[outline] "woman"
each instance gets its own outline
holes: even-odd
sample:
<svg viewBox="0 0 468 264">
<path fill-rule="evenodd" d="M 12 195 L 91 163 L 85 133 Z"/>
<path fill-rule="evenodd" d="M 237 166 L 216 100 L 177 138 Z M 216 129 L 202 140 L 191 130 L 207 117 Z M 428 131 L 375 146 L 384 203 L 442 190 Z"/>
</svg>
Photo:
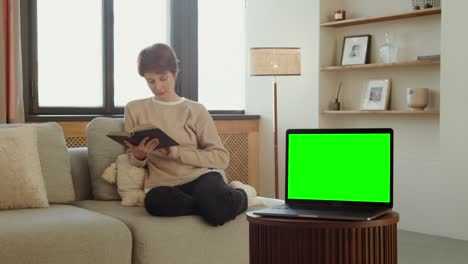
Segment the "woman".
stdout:
<svg viewBox="0 0 468 264">
<path fill-rule="evenodd" d="M 179 96 L 175 93 L 175 84 L 178 73 L 177 59 L 173 49 L 164 44 L 158 43 L 142 50 L 138 58 L 138 72 L 146 81 L 154 97 L 129 102 L 125 108 L 125 131 L 131 131 L 140 126 L 150 124 L 160 128 L 177 141 L 181 145 L 168 148 L 162 148 L 156 149 L 159 143 L 158 139 L 143 139 L 139 145 L 133 145 L 126 140 L 131 164 L 140 167 L 147 166 L 149 174 L 145 182 L 145 208 L 149 214 L 157 216 L 177 216 L 193 214 L 199 215 L 211 225 L 221 225 L 245 211 L 248 205 L 248 198 L 256 195 L 255 188 L 238 182 L 233 182 L 228 186 L 219 172 L 213 169 L 226 169 L 229 161 L 229 155 L 220 139 L 211 116 L 203 105 Z"/>
</svg>

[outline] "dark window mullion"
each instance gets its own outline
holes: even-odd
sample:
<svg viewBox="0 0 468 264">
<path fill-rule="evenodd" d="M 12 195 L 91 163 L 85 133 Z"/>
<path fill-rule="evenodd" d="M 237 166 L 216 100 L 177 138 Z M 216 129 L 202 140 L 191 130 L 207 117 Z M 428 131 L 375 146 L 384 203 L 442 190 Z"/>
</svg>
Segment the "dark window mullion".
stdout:
<svg viewBox="0 0 468 264">
<path fill-rule="evenodd" d="M 73 107 L 37 107 L 39 108 L 35 109 L 34 114 L 57 114 L 55 115 L 62 114 L 71 114 L 75 115 L 82 114 L 106 114 L 103 108 Z M 37 103 L 37 99 L 35 99 L 36 101 Z"/>
<path fill-rule="evenodd" d="M 103 80 L 103 95 L 105 112 L 110 114 L 115 112 L 114 101 L 114 42 L 113 9 L 113 0 L 103 0 L 103 22 L 102 26 L 103 34 L 103 75 L 104 73 Z"/>
<path fill-rule="evenodd" d="M 180 70 L 176 86 L 176 91 L 179 95 L 198 102 L 198 0 L 179 0 L 177 1 L 170 1 L 171 5 L 171 45 L 174 49 L 178 57 L 181 62 L 179 66 Z"/>
<path fill-rule="evenodd" d="M 33 93 L 32 89 L 38 89 L 34 87 L 34 80 L 36 79 L 33 74 L 33 62 L 32 58 L 34 53 L 32 52 L 33 48 L 31 44 L 32 34 L 30 33 L 34 27 L 33 24 L 35 20 L 33 17 L 35 14 L 34 10 L 32 10 L 32 6 L 35 5 L 35 1 L 20 1 L 21 17 L 21 24 L 22 56 L 23 78 L 23 98 L 25 109 L 25 114 L 27 115 L 33 113 L 33 102 L 32 97 Z"/>
<path fill-rule="evenodd" d="M 228 114 L 237 115 L 241 115 L 245 114 L 245 110 L 209 110 L 209 113 L 212 114 Z"/>
<path fill-rule="evenodd" d="M 30 10 L 31 14 L 30 21 L 30 30 L 31 34 L 30 43 L 29 47 L 30 47 L 29 51 L 31 56 L 30 63 L 30 83 L 26 84 L 29 88 L 29 92 L 31 100 L 31 109 L 34 114 L 38 113 L 40 109 L 39 107 L 38 100 L 38 67 L 37 32 L 37 1 L 30 1 Z"/>
</svg>

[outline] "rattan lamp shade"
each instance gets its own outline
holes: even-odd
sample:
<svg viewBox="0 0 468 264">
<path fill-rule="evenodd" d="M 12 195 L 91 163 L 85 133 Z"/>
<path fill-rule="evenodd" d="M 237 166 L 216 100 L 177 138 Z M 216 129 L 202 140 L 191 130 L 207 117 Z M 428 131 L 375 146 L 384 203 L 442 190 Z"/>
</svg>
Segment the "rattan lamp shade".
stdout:
<svg viewBox="0 0 468 264">
<path fill-rule="evenodd" d="M 251 76 L 268 76 L 301 75 L 300 48 L 251 48 Z"/>
</svg>

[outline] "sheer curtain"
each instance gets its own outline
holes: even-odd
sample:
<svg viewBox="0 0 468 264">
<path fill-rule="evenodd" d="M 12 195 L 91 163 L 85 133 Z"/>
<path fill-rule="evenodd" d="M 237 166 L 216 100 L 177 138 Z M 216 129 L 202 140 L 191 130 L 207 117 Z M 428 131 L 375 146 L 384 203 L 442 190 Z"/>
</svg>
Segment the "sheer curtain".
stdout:
<svg viewBox="0 0 468 264">
<path fill-rule="evenodd" d="M 2 83 L 0 83 L 1 100 L 0 101 L 0 122 L 15 123 L 23 123 L 25 119 L 24 115 L 23 92 L 22 69 L 21 44 L 20 17 L 20 1 L 12 0 L 2 0 L 2 36 L 3 40 L 2 47 L 2 67 L 0 67 L 2 71 Z"/>
</svg>

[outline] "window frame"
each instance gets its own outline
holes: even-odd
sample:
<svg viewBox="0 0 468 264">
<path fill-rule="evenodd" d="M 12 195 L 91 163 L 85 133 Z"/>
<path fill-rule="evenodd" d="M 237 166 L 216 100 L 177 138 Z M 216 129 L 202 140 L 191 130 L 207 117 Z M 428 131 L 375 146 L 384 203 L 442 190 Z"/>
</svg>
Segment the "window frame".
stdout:
<svg viewBox="0 0 468 264">
<path fill-rule="evenodd" d="M 112 0 L 102 0 L 103 10 L 103 41 L 102 45 L 103 63 L 103 103 L 103 107 L 40 107 L 38 103 L 38 84 L 37 39 L 37 0 L 21 1 L 22 23 L 22 41 L 23 62 L 24 100 L 26 117 L 37 115 L 83 115 L 96 114 L 100 115 L 113 114 L 117 113 L 116 109 L 112 107 L 113 103 L 113 85 L 112 81 L 113 69 L 113 43 L 108 42 L 112 40 L 113 32 L 112 26 L 106 32 L 106 23 L 112 23 L 112 15 L 109 11 L 112 6 Z"/>
<path fill-rule="evenodd" d="M 102 20 L 103 40 L 102 46 L 103 62 L 103 107 L 39 107 L 37 98 L 38 90 L 37 79 L 38 81 L 37 44 L 37 0 L 21 1 L 22 48 L 23 78 L 24 83 L 23 88 L 26 121 L 31 121 L 39 119 L 46 119 L 49 115 L 53 120 L 61 117 L 65 120 L 71 118 L 75 120 L 80 118 L 87 119 L 92 116 L 123 116 L 124 107 L 115 107 L 114 102 L 114 85 L 113 81 L 114 69 L 114 41 L 113 14 L 113 0 L 102 0 L 103 14 Z M 179 65 L 180 70 L 176 84 L 176 91 L 179 95 L 198 102 L 198 0 L 178 0 L 169 2 L 170 18 L 170 41 L 181 63 Z M 212 115 L 243 115 L 245 110 L 209 110 Z"/>
</svg>

